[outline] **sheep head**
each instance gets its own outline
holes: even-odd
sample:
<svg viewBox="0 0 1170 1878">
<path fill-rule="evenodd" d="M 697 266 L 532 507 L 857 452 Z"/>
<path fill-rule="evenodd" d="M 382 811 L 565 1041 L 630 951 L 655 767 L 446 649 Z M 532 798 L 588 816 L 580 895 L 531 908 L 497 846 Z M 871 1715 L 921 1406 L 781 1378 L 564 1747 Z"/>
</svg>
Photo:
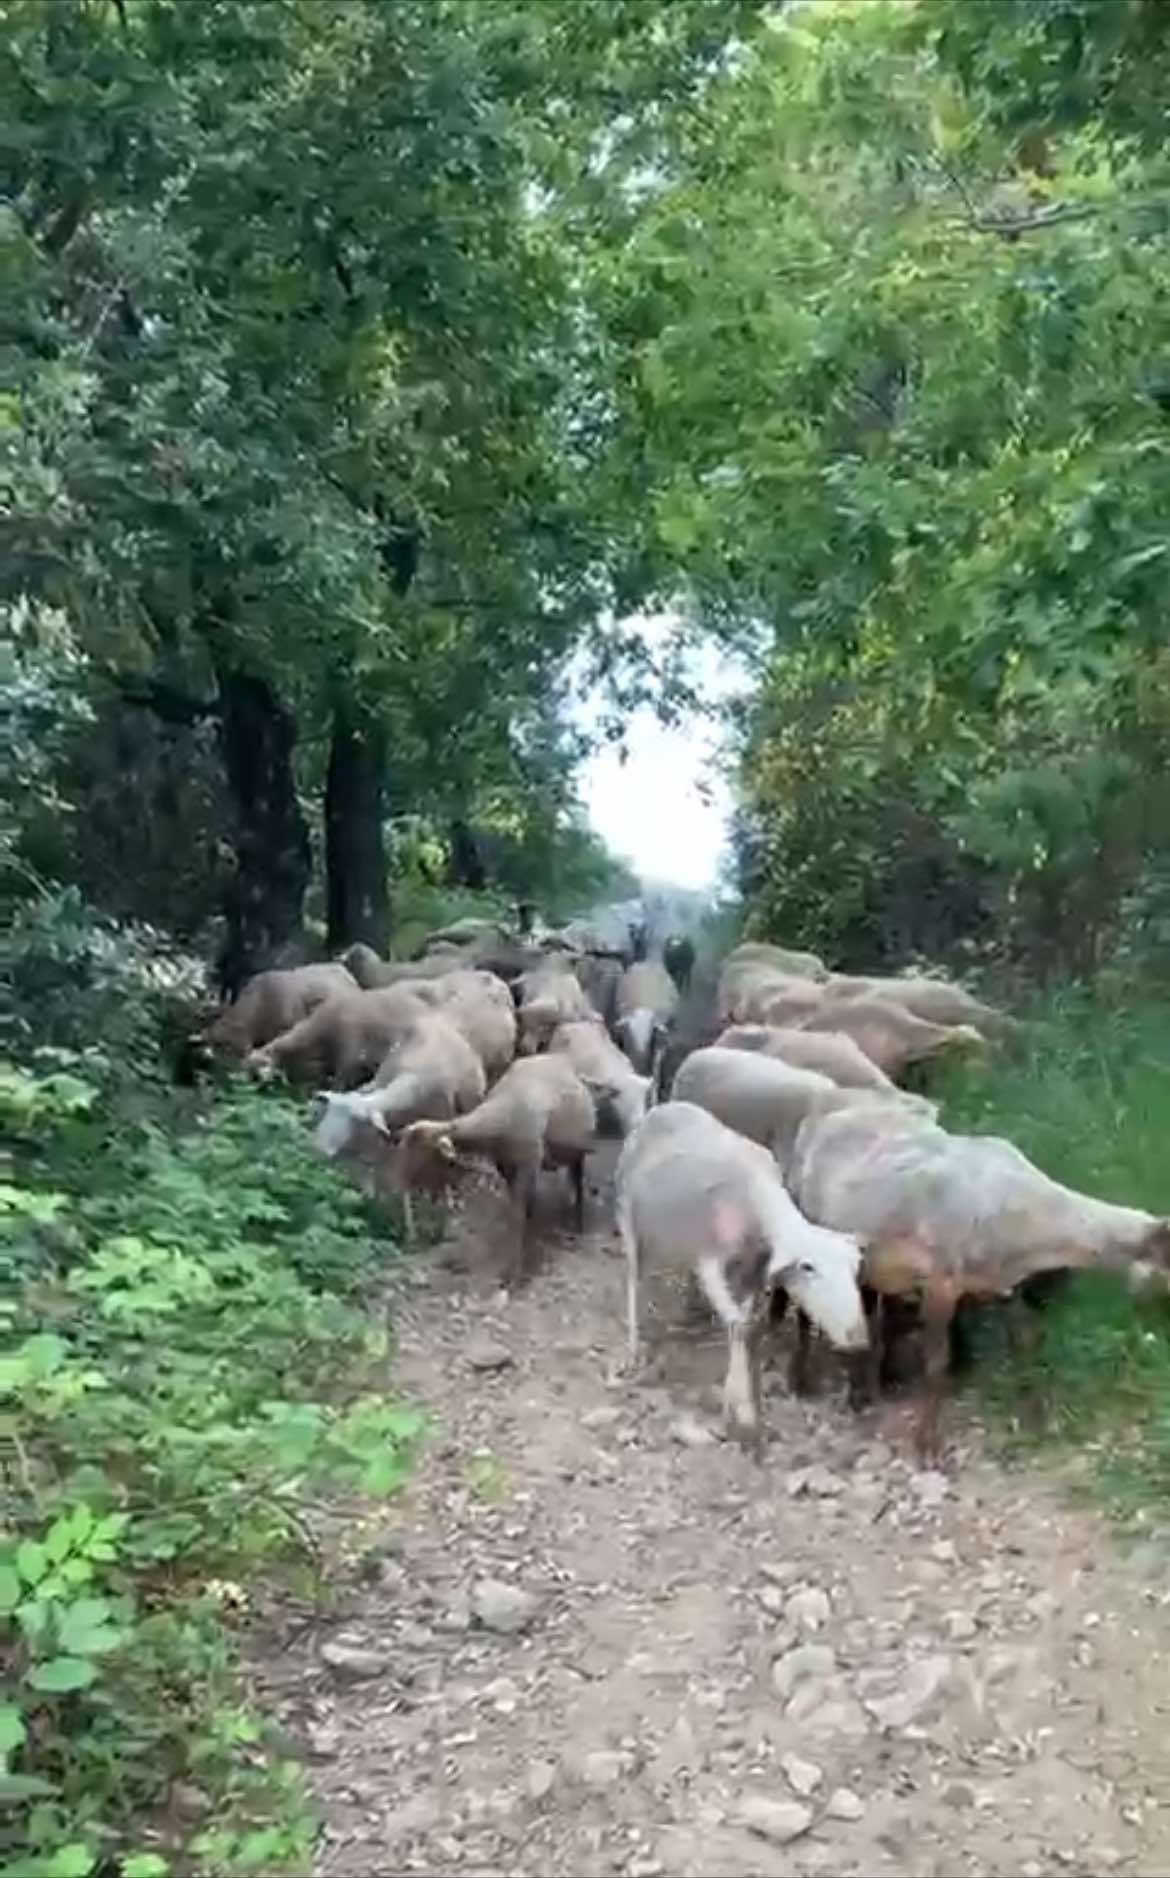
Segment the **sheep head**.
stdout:
<svg viewBox="0 0 1170 1878">
<path fill-rule="evenodd" d="M 1170 1270 L 1170 1219 L 1163 1218 L 1156 1220 L 1137 1248 L 1137 1259 L 1163 1270 Z"/>
</svg>

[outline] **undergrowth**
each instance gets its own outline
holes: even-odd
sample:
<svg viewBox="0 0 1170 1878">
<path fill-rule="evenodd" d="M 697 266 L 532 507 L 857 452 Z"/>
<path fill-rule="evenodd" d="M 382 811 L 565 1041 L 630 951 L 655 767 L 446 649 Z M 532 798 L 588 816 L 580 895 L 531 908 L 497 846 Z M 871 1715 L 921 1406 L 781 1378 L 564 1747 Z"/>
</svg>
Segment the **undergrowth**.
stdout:
<svg viewBox="0 0 1170 1878">
<path fill-rule="evenodd" d="M 0 1559 L 0 1661 L 7 1697 L 0 1705 L 0 1878 L 134 1878 L 308 1869 L 315 1822 L 296 1766 L 281 1757 L 242 1694 L 231 1632 L 247 1615 L 250 1579 L 314 1554 L 308 1497 L 341 1487 L 382 1496 L 404 1481 L 421 1429 L 421 1416 L 386 1392 L 388 1329 L 366 1304 L 396 1246 L 387 1217 L 310 1150 L 302 1112 L 276 1095 L 233 1086 L 202 1100 L 168 1089 L 119 1036 L 117 1052 L 61 1046 L 0 1065 L 0 1128 L 13 1147 L 0 1184 L 0 1302 L 6 1353 L 0 1362 L 5 1477 Z"/>
<path fill-rule="evenodd" d="M 1170 1215 L 1170 1003 L 1153 992 L 1104 982 L 1093 991 L 1065 990 L 1029 1013 L 1027 1040 L 948 1075 L 937 1087 L 950 1128 L 1006 1136 L 1055 1179 L 1102 1198 Z M 1117 1511 L 1127 1514 L 1146 1508 L 1170 1518 L 1170 1301 L 1164 1293 L 1135 1300 L 1125 1280 L 1112 1273 L 1074 1273 L 1032 1317 L 1028 1342 L 1013 1347 L 997 1311 L 980 1315 L 973 1383 L 1013 1445 L 1076 1445 L 1089 1451 L 1091 1476 Z"/>
</svg>

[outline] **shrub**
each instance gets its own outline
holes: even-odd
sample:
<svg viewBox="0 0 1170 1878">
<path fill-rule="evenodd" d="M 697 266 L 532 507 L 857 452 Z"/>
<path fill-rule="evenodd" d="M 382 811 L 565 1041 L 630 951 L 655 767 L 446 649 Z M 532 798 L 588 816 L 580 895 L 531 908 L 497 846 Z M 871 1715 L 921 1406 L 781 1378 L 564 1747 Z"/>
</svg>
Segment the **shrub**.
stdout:
<svg viewBox="0 0 1170 1878">
<path fill-rule="evenodd" d="M 388 1332 L 362 1303 L 397 1248 L 382 1214 L 307 1148 L 302 1117 L 278 1096 L 230 1088 L 180 1133 L 152 1110 L 128 1120 L 125 1061 L 57 1049 L 50 1068 L 0 1065 L 0 1124 L 16 1144 L 10 1178 L 0 1188 L 0 1301 L 10 1352 L 0 1365 L 6 1432 L 16 1459 L 5 1494 L 0 1589 L 5 1679 L 14 1696 L 0 1711 L 6 1806 L 0 1837 L 1 1878 L 83 1878 L 89 1871 L 152 1878 L 170 1868 L 136 1843 L 143 1818 L 162 1815 L 176 1780 L 197 1786 L 217 1820 L 185 1849 L 203 1872 L 305 1869 L 313 1826 L 296 1769 L 267 1753 L 263 1723 L 237 1700 L 227 1622 L 258 1562 L 289 1556 L 309 1543 L 303 1494 L 316 1481 L 384 1495 L 402 1483 L 422 1427 L 419 1414 L 384 1392 Z"/>
</svg>

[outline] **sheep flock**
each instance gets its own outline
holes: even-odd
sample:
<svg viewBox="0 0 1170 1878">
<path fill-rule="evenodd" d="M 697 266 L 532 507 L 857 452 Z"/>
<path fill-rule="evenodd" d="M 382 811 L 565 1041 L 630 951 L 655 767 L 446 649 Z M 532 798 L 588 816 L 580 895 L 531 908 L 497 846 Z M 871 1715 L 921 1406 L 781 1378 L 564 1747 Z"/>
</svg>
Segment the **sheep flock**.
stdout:
<svg viewBox="0 0 1170 1878">
<path fill-rule="evenodd" d="M 586 923 L 537 934 L 466 920 L 430 935 L 420 959 L 390 965 L 360 944 L 337 962 L 263 971 L 198 1036 L 202 1053 L 236 1060 L 255 1077 L 283 1076 L 316 1092 L 315 1147 L 368 1174 L 372 1165 L 404 1195 L 409 1232 L 411 1193 L 450 1194 L 495 1170 L 507 1190 L 508 1283 L 523 1278 L 531 1249 L 533 1196 L 544 1168 L 568 1172 L 577 1231 L 584 1228 L 587 1160 L 603 1140 L 619 1142 L 613 1205 L 628 1278 L 624 1361 L 640 1364 L 644 1280 L 661 1271 L 682 1277 L 728 1334 L 724 1411 L 729 1431 L 758 1453 L 763 1439 L 760 1380 L 763 1352 L 791 1304 L 796 1324 L 789 1385 L 803 1393 L 816 1344 L 841 1352 L 853 1408 L 875 1400 L 897 1336 L 911 1323 L 921 1343 L 923 1377 L 916 1443 L 922 1459 L 937 1455 L 952 1322 L 963 1298 L 1012 1300 L 1042 1274 L 1095 1264 L 1125 1270 L 1134 1286 L 1167 1282 L 1170 1221 L 1078 1192 L 1049 1178 L 1006 1139 L 949 1132 L 930 1097 L 901 1086 L 946 1058 L 1007 1047 L 1021 1026 L 959 985 L 930 976 L 837 976 L 813 954 L 758 941 L 740 944 L 724 959 L 705 1012 L 695 1016 L 693 942 L 676 934 L 649 946 L 644 929 L 629 928 L 629 944 L 604 943 Z"/>
</svg>

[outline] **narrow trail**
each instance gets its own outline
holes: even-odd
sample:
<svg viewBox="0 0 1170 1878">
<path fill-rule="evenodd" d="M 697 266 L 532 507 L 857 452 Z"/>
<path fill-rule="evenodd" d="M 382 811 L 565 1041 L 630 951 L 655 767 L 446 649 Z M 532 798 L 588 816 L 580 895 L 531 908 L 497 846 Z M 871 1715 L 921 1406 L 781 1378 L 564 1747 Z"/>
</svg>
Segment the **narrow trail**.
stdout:
<svg viewBox="0 0 1170 1878">
<path fill-rule="evenodd" d="M 763 1469 L 713 1435 L 723 1340 L 675 1321 L 643 1379 L 619 1378 L 624 1277 L 605 1195 L 593 1197 L 595 1228 L 582 1243 L 550 1230 L 542 1269 L 510 1304 L 496 1301 L 496 1267 L 472 1228 L 414 1269 L 395 1305 L 397 1387 L 429 1408 L 436 1430 L 413 1483 L 383 1526 L 390 1538 L 373 1575 L 354 1573 L 328 1623 L 271 1644 L 257 1676 L 308 1761 L 327 1823 L 316 1878 L 368 1878 L 391 1871 L 686 1878 L 891 1873 L 904 1878 L 1170 1872 L 1169 1628 L 1164 1568 L 1123 1559 L 1099 1519 L 1068 1507 L 1037 1469 L 1008 1474 L 984 1455 L 971 1428 L 954 1475 L 914 1470 L 901 1409 L 859 1421 L 832 1391 L 810 1404 L 789 1398 L 774 1364 L 765 1396 L 771 1439 Z"/>
</svg>

